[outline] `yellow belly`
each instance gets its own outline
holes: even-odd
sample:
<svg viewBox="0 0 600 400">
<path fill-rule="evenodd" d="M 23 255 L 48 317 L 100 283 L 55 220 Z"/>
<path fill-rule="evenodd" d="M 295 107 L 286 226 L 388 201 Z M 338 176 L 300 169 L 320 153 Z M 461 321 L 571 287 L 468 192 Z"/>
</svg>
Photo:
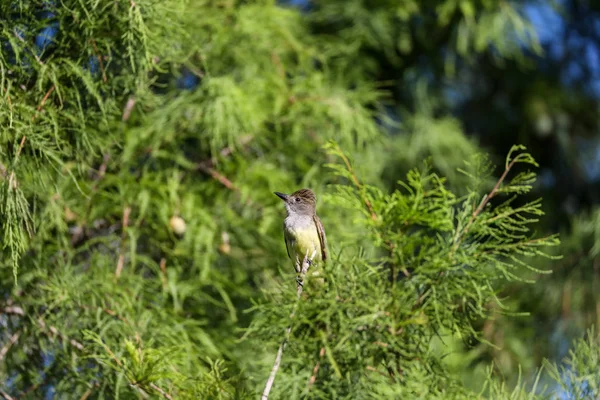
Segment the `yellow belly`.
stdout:
<svg viewBox="0 0 600 400">
<path fill-rule="evenodd" d="M 316 227 L 303 229 L 292 232 L 286 232 L 286 242 L 291 259 L 295 262 L 303 263 L 305 255 L 312 259 L 313 262 L 321 261 L 321 249 L 319 237 Z"/>
</svg>

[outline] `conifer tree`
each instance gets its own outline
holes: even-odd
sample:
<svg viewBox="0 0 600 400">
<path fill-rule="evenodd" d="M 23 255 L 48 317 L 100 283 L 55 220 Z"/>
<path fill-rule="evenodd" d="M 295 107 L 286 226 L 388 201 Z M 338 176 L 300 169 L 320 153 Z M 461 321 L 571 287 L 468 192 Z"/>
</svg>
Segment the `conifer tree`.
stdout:
<svg viewBox="0 0 600 400">
<path fill-rule="evenodd" d="M 484 340 L 477 323 L 506 311 L 497 294 L 505 282 L 519 279 L 558 237 L 533 234 L 542 202 L 524 199 L 534 180 L 534 160 L 522 147 L 513 147 L 498 175 L 451 116 L 437 116 L 420 83 L 405 89 L 422 100 L 417 110 L 407 110 L 401 126 L 386 113 L 386 96 L 392 90 L 373 81 L 382 64 L 371 54 L 384 52 L 386 64 L 396 66 L 409 80 L 421 55 L 430 55 L 447 46 L 464 62 L 493 45 L 502 59 L 521 58 L 521 46 L 537 49 L 515 5 L 499 1 L 378 2 L 368 9 L 361 1 L 326 1 L 309 14 L 268 1 L 90 0 L 16 0 L 0 2 L 0 394 L 8 399 L 63 398 L 67 399 L 160 398 L 170 399 L 255 398 L 260 395 L 286 328 L 292 327 L 270 398 L 473 398 L 479 395 L 458 378 L 445 361 L 445 342 L 457 337 L 469 345 Z M 282 208 L 273 191 L 306 187 L 314 188 L 330 242 L 331 261 L 321 267 L 322 284 L 308 279 L 302 298 L 296 296 L 295 281 L 281 236 Z M 594 367 L 584 359 L 598 350 L 593 334 L 573 352 L 571 375 L 556 372 L 556 379 L 570 385 L 578 374 L 589 382 L 583 390 L 597 391 L 597 378 L 586 374 Z M 478 389 L 495 398 L 520 398 L 538 389 L 520 386 L 509 390 L 493 372 Z M 427 135 L 416 153 L 402 153 L 407 137 L 389 131 Z M 443 156 L 449 148 L 458 151 L 453 163 Z M 425 165 L 419 158 L 434 153 Z"/>
</svg>

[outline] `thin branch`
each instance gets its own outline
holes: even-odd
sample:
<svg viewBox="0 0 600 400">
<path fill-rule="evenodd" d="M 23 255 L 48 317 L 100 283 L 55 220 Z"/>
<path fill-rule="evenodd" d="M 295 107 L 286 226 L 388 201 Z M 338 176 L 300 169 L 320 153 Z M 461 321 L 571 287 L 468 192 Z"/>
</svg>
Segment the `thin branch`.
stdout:
<svg viewBox="0 0 600 400">
<path fill-rule="evenodd" d="M 0 349 L 0 360 L 1 362 L 10 349 L 18 340 L 21 334 L 21 332 L 15 332 L 10 338 L 7 344 Z"/>
<path fill-rule="evenodd" d="M 124 264 L 124 246 L 126 234 L 129 222 L 129 218 L 131 211 L 131 207 L 125 207 L 124 212 L 123 210 L 122 225 L 121 243 L 120 247 L 119 256 L 115 273 L 115 277 L 118 279 L 121 275 Z"/>
<path fill-rule="evenodd" d="M 2 395 L 3 396 L 5 400 L 16 400 L 12 397 L 7 393 L 1 389 L 0 390 L 0 395 Z"/>
<path fill-rule="evenodd" d="M 309 380 L 309 390 L 314 384 L 316 380 L 317 376 L 320 366 L 320 360 L 325 354 L 325 347 L 320 348 L 319 357 L 319 362 L 318 360 L 313 370 L 313 372 Z"/>
<path fill-rule="evenodd" d="M 281 362 L 282 357 L 284 348 L 291 331 L 291 325 L 286 330 L 285 334 L 285 338 L 279 347 L 274 364 L 266 384 L 262 395 L 261 400 L 268 400 L 269 395 Z"/>
<path fill-rule="evenodd" d="M 23 308 L 19 306 L 7 306 L 0 312 L 3 314 L 10 314 L 24 316 L 25 314 Z"/>
<path fill-rule="evenodd" d="M 518 159 L 516 156 L 506 167 L 503 173 L 489 193 L 490 194 L 485 195 L 476 210 L 472 214 L 465 227 L 462 231 L 457 231 L 457 234 L 454 240 L 454 243 L 451 254 L 454 254 L 458 247 L 460 243 L 460 239 L 466 235 L 469 231 L 473 223 L 489 202 L 498 192 L 501 185 L 505 179 L 508 173 L 514 165 Z"/>
<path fill-rule="evenodd" d="M 106 152 L 103 156 L 103 161 L 99 169 L 98 176 L 95 181 L 94 183 L 94 187 L 96 190 L 99 181 L 104 177 L 107 169 L 107 165 L 109 160 L 110 160 L 110 154 Z"/>
<path fill-rule="evenodd" d="M 50 95 L 51 95 L 56 88 L 54 84 L 46 93 L 42 99 L 38 107 L 37 106 L 36 115 L 35 113 L 32 117 L 32 121 L 34 121 L 36 118 L 38 114 L 43 108 Z"/>
<path fill-rule="evenodd" d="M 19 147 L 17 151 L 15 159 L 16 157 L 17 159 L 20 155 L 24 146 L 24 144 L 26 140 L 26 136 L 24 135 L 21 140 L 20 143 Z"/>
<path fill-rule="evenodd" d="M 131 96 L 127 101 L 122 115 L 122 121 L 128 121 L 131 115 L 131 113 L 136 102 L 136 101 L 135 97 Z"/>
<path fill-rule="evenodd" d="M 286 330 L 284 339 L 280 345 L 277 353 L 276 358 L 262 395 L 261 400 L 268 400 L 269 395 L 281 363 L 283 352 L 289 338 L 291 331 L 291 324 Z M 297 298 L 300 299 L 303 291 L 304 283 L 304 279 L 313 260 L 316 254 L 314 250 L 310 258 L 308 256 L 308 251 L 305 256 L 302 265 L 300 275 L 297 280 Z M 293 319 L 296 307 L 298 303 L 296 302 L 293 310 L 290 315 L 290 319 Z"/>
<path fill-rule="evenodd" d="M 166 392 L 155 384 L 154 383 L 150 383 L 150 387 L 159 393 L 165 398 L 169 400 L 173 400 L 173 398 L 170 394 Z"/>
<path fill-rule="evenodd" d="M 80 400 L 86 400 L 93 392 L 93 388 L 95 387 L 91 387 L 81 396 Z M 96 386 L 98 385 L 93 385 Z"/>
<path fill-rule="evenodd" d="M 71 339 L 67 336 L 61 333 L 57 328 L 53 326 L 47 327 L 47 326 L 44 320 L 40 317 L 39 319 L 38 317 L 38 323 L 40 327 L 41 327 L 43 331 L 48 331 L 53 334 L 53 335 L 58 336 L 62 339 L 69 342 L 71 345 L 79 350 L 83 351 L 85 348 L 83 344 L 73 339 Z"/>
<path fill-rule="evenodd" d="M 222 184 L 227 188 L 236 192 L 238 189 L 229 179 L 214 169 L 215 163 L 212 159 L 208 159 L 200 162 L 196 164 L 196 169 L 209 175 Z M 223 157 L 227 157 L 231 155 L 234 150 L 234 146 L 227 146 L 220 151 L 220 155 Z M 244 146 L 254 139 L 254 136 L 250 135 L 246 135 L 239 138 L 239 145 Z"/>
<path fill-rule="evenodd" d="M 237 191 L 238 189 L 230 180 L 223 175 L 218 172 L 211 167 L 208 167 L 202 164 L 198 164 L 197 169 L 209 175 L 222 184 L 228 189 L 233 191 Z"/>
</svg>

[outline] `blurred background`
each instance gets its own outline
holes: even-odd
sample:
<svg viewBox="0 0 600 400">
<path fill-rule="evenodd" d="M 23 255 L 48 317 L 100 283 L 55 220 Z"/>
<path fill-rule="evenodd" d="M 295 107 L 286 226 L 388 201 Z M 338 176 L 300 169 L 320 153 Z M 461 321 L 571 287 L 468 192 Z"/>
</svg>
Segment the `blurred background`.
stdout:
<svg viewBox="0 0 600 400">
<path fill-rule="evenodd" d="M 600 320 L 600 2 L 582 0 L 530 1 L 454 0 L 334 0 L 224 1 L 170 2 L 138 2 L 148 8 L 108 1 L 54 2 L 1 1 L 0 12 L 2 35 L 2 84 L 14 97 L 3 98 L 3 121 L 9 121 L 7 110 L 22 101 L 23 128 L 17 124 L 0 134 L 2 166 L 21 168 L 23 197 L 13 201 L 23 209 L 0 208 L 1 222 L 17 231 L 2 251 L 0 287 L 3 298 L 14 300 L 32 312 L 51 302 L 57 309 L 55 324 L 68 320 L 74 334 L 95 324 L 96 313 L 61 302 L 100 287 L 115 298 L 131 296 L 110 285 L 118 253 L 120 266 L 143 271 L 126 279 L 161 276 L 167 258 L 173 286 L 143 282 L 149 294 L 148 309 L 156 306 L 154 319 L 170 326 L 172 317 L 161 312 L 172 305 L 178 317 L 202 321 L 189 336 L 209 348 L 207 354 L 239 361 L 240 371 L 251 364 L 254 354 L 238 347 L 239 327 L 247 326 L 251 317 L 244 313 L 263 288 L 281 276 L 274 268 L 285 257 L 280 229 L 282 209 L 272 190 L 287 191 L 307 184 L 322 194 L 331 181 L 321 145 L 334 138 L 351 154 L 362 180 L 392 191 L 411 168 L 420 167 L 427 156 L 455 193 L 466 194 L 465 177 L 456 171 L 474 152 L 488 153 L 499 176 L 507 153 L 514 144 L 524 144 L 539 164 L 539 177 L 531 198 L 543 197 L 545 215 L 537 225 L 540 234 L 560 232 L 562 245 L 552 250 L 561 260 L 540 260 L 534 267 L 554 273 L 525 275 L 538 283 L 512 283 L 498 296 L 517 314 L 480 322 L 485 338 L 498 347 L 452 343 L 446 361 L 466 384 L 477 391 L 489 363 L 511 384 L 521 376 L 531 381 L 544 358 L 560 362 L 574 341 Z M 31 343 L 45 369 L 61 376 L 60 346 L 38 347 L 35 336 Z M 352 243 L 338 227 L 348 222 L 324 205 L 323 222 L 339 244 Z M 4 342 L 22 326 L 21 314 L 2 320 Z M 16 394 L 38 379 L 5 372 Z M 27 208 L 33 213 L 38 236 L 26 241 Z M 131 211 L 129 233 L 121 235 L 122 223 Z M 16 162 L 23 147 L 33 161 Z M 48 382 L 45 396 L 53 399 L 55 386 Z M 27 364 L 27 356 L 12 358 L 10 362 Z M 18 263 L 20 289 L 13 285 Z M 54 185 L 35 185 L 41 177 Z M 132 306 L 130 319 L 141 317 Z M 87 273 L 84 279 L 68 268 Z M 180 240 L 177 231 L 189 232 Z"/>
</svg>

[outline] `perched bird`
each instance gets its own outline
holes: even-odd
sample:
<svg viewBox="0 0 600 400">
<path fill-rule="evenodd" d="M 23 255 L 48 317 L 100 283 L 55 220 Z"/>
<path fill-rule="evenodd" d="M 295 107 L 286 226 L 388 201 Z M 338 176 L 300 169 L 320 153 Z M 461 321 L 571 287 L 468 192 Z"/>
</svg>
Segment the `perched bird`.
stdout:
<svg viewBox="0 0 600 400">
<path fill-rule="evenodd" d="M 314 193 L 308 189 L 301 189 L 290 195 L 277 192 L 274 193 L 284 201 L 287 213 L 286 217 L 283 224 L 285 242 L 288 255 L 292 260 L 297 273 L 301 272 L 303 261 L 307 256 L 309 264 L 316 262 L 327 260 L 326 237 L 322 223 L 316 213 L 316 198 Z"/>
</svg>

